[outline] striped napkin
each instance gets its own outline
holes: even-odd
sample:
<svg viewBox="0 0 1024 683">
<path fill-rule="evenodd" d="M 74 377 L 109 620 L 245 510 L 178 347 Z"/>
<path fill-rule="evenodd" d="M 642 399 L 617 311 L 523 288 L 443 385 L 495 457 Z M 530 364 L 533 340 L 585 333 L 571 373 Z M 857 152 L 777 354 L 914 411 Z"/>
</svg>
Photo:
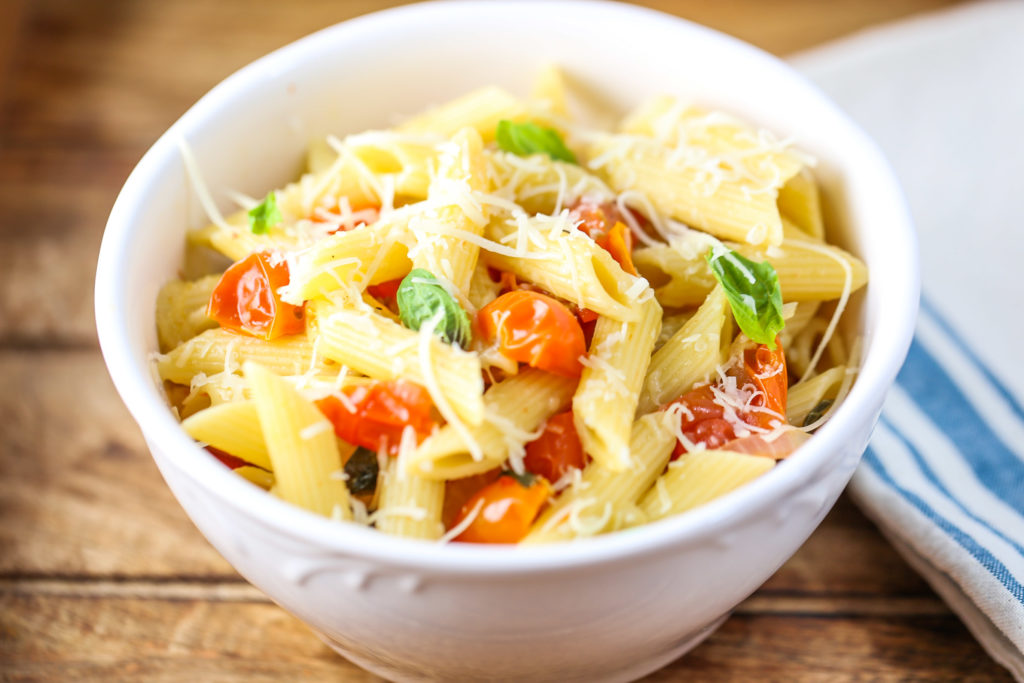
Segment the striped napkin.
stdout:
<svg viewBox="0 0 1024 683">
<path fill-rule="evenodd" d="M 854 498 L 907 560 L 949 604 L 993 658 L 1024 682 L 1024 350 L 1024 2 L 995 2 L 970 5 L 872 30 L 797 56 L 793 63 L 822 87 L 876 139 L 888 155 L 906 191 L 921 241 L 923 300 L 914 341 L 851 488 Z"/>
</svg>

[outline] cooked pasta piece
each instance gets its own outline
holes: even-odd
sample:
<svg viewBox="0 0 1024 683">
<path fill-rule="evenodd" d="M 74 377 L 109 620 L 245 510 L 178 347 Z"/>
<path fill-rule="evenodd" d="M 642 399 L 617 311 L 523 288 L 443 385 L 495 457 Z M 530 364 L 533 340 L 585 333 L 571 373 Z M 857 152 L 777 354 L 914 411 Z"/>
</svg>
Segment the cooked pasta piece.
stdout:
<svg viewBox="0 0 1024 683">
<path fill-rule="evenodd" d="M 867 272 L 863 262 L 842 249 L 807 240 L 786 240 L 776 249 L 762 250 L 743 245 L 730 245 L 740 254 L 753 261 L 768 261 L 776 269 L 784 299 L 788 301 L 820 301 L 838 299 L 845 290 L 854 291 L 866 284 Z M 684 253 L 681 249 L 668 245 L 640 248 L 633 255 L 638 272 L 655 285 L 655 294 L 663 306 L 672 307 L 695 305 L 703 301 L 716 282 L 705 259 L 706 253 Z"/>
<path fill-rule="evenodd" d="M 211 295 L 219 279 L 219 275 L 211 275 L 192 281 L 173 280 L 162 287 L 158 295 L 156 307 L 156 321 L 160 351 L 165 352 L 208 329 L 216 327 L 216 322 L 207 316 L 206 310 Z"/>
<path fill-rule="evenodd" d="M 214 406 L 198 412 L 182 421 L 182 426 L 194 439 L 237 457 L 260 468 L 272 471 L 273 467 L 262 432 L 256 403 L 251 400 L 243 400 Z"/>
<path fill-rule="evenodd" d="M 487 86 L 427 111 L 400 124 L 397 128 L 398 132 L 418 134 L 435 134 L 446 139 L 466 127 L 475 129 L 486 143 L 493 140 L 498 122 L 503 119 L 512 120 L 520 120 L 527 117 L 527 109 L 521 101 L 500 88 L 492 86 Z"/>
<path fill-rule="evenodd" d="M 604 317 L 597 321 L 589 352 L 573 401 L 573 411 L 576 429 L 584 449 L 597 462 L 609 470 L 620 471 L 628 467 L 631 459 L 629 443 L 631 427 L 654 344 L 661 326 L 661 308 L 652 297 L 640 306 L 642 315 L 637 322 L 620 322 Z"/>
<path fill-rule="evenodd" d="M 410 221 L 409 228 L 416 241 L 410 252 L 413 267 L 425 269 L 435 276 L 451 283 L 463 300 L 467 300 L 471 276 L 478 261 L 479 245 L 460 237 L 459 232 L 480 236 L 487 221 L 488 210 L 475 200 L 472 193 L 488 193 L 490 188 L 479 134 L 473 128 L 466 128 L 454 136 L 447 151 L 441 155 L 437 174 L 430 186 L 428 199 L 437 205 L 436 213 Z M 439 234 L 436 230 L 439 225 L 447 228 Z"/>
<path fill-rule="evenodd" d="M 706 450 L 687 453 L 669 465 L 668 469 L 640 501 L 639 507 L 649 520 L 659 519 L 695 508 L 736 489 L 772 469 L 776 462 L 771 458 L 719 450 Z"/>
<path fill-rule="evenodd" d="M 499 270 L 509 272 L 579 306 L 616 320 L 633 322 L 640 318 L 639 299 L 646 289 L 646 282 L 626 274 L 609 253 L 580 231 L 565 232 L 534 222 L 533 226 L 519 226 L 520 234 L 524 230 L 528 231 L 528 249 L 522 256 L 486 252 L 483 257 L 488 265 Z M 506 237 L 515 235 L 515 227 L 503 222 L 491 221 L 485 234 L 495 242 L 502 242 Z"/>
<path fill-rule="evenodd" d="M 331 424 L 310 401 L 305 399 L 285 381 L 267 369 L 253 362 L 247 362 L 242 369 L 246 379 L 251 385 L 262 431 L 275 477 L 275 490 L 281 498 L 313 512 L 332 518 L 345 520 L 352 519 L 346 483 L 336 476 L 342 465 Z"/>
<path fill-rule="evenodd" d="M 468 434 L 461 434 L 452 426 L 445 426 L 424 441 L 406 463 L 411 470 L 427 478 L 440 480 L 460 478 L 488 471 L 509 460 L 520 464 L 525 444 L 535 436 L 534 432 L 552 415 L 569 406 L 576 386 L 575 380 L 533 369 L 527 369 L 492 386 L 483 396 L 485 420 L 479 425 L 470 429 Z M 478 449 L 479 457 L 474 457 L 473 448 Z"/>
<path fill-rule="evenodd" d="M 645 379 L 638 406 L 638 414 L 644 414 L 675 399 L 697 384 L 708 380 L 724 359 L 724 351 L 729 346 L 731 325 L 728 304 L 724 291 L 720 285 L 715 287 L 698 310 L 652 357 Z"/>
<path fill-rule="evenodd" d="M 234 372 L 241 368 L 243 361 L 254 361 L 279 375 L 302 375 L 308 372 L 327 372 L 332 363 L 329 359 L 316 353 L 313 342 L 304 335 L 287 336 L 268 341 L 222 329 L 212 329 L 204 332 L 183 343 L 158 359 L 157 369 L 161 379 L 187 385 L 198 375 L 208 376 L 224 372 Z"/>
<path fill-rule="evenodd" d="M 782 242 L 782 224 L 775 198 L 778 185 L 787 179 L 781 176 L 776 184 L 762 185 L 760 180 L 720 178 L 717 174 L 719 161 L 702 159 L 698 162 L 675 156 L 671 150 L 651 140 L 634 136 L 611 135 L 600 138 L 589 147 L 590 164 L 616 193 L 634 189 L 646 195 L 657 210 L 689 226 L 699 228 L 721 239 L 756 245 L 774 246 Z"/>
<path fill-rule="evenodd" d="M 483 383 L 479 356 L 442 342 L 432 334 L 428 341 L 431 359 L 429 363 L 423 363 L 419 347 L 421 335 L 367 308 L 321 302 L 314 303 L 313 311 L 317 321 L 319 349 L 323 356 L 375 379 L 386 380 L 405 378 L 426 387 L 434 379 L 442 393 L 459 417 L 471 426 L 481 425 L 484 417 Z"/>
<path fill-rule="evenodd" d="M 599 534 L 636 523 L 635 516 L 630 515 L 642 493 L 649 488 L 668 462 L 675 440 L 665 413 L 656 413 L 637 420 L 632 427 L 630 442 L 630 466 L 619 472 L 609 470 L 594 462 L 586 467 L 579 481 L 563 492 L 559 497 L 536 521 L 523 543 L 543 543 L 568 540 Z"/>
<path fill-rule="evenodd" d="M 403 444 L 403 452 L 396 458 L 389 458 L 386 467 L 381 471 L 380 500 L 376 515 L 376 527 L 381 531 L 391 535 L 428 540 L 438 540 L 444 533 L 445 529 L 441 519 L 445 489 L 445 481 L 435 481 L 418 476 L 403 462 L 407 453 L 411 453 L 412 444 Z"/>
<path fill-rule="evenodd" d="M 803 426 L 808 416 L 822 401 L 835 399 L 844 378 L 848 370 L 845 366 L 835 366 L 810 379 L 798 383 L 790 387 L 787 398 L 787 418 L 790 424 L 797 426 Z"/>
<path fill-rule="evenodd" d="M 292 261 L 290 283 L 281 292 L 283 300 L 297 305 L 339 289 L 355 288 L 360 290 L 369 285 L 403 277 L 413 267 L 408 256 L 407 235 L 407 213 L 397 213 L 374 224 L 328 236 L 295 256 Z"/>
<path fill-rule="evenodd" d="M 780 188 L 777 202 L 784 219 L 792 220 L 794 224 L 811 238 L 818 240 L 824 240 L 824 229 L 818 189 L 813 176 L 808 169 L 804 168 L 798 173 L 794 175 Z"/>
</svg>

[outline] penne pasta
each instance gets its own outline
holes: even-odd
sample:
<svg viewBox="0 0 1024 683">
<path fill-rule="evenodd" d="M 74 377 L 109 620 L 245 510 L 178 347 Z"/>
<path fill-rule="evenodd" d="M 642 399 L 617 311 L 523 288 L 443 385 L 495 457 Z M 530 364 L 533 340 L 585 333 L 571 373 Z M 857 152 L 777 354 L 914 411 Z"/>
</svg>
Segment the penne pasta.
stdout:
<svg viewBox="0 0 1024 683">
<path fill-rule="evenodd" d="M 736 489 L 772 469 L 775 463 L 771 458 L 724 451 L 707 450 L 688 453 L 669 465 L 667 470 L 639 502 L 639 507 L 649 521 L 681 513 L 711 501 Z"/>
<path fill-rule="evenodd" d="M 538 518 L 523 543 L 547 543 L 595 535 L 635 523 L 635 518 L 630 515 L 640 497 L 651 485 L 665 467 L 675 442 L 665 413 L 644 416 L 633 424 L 630 440 L 631 459 L 629 467 L 620 472 L 609 470 L 595 462 L 587 466 L 578 482 L 566 491 Z"/>
<path fill-rule="evenodd" d="M 276 492 L 282 499 L 324 516 L 346 520 L 351 518 L 348 490 L 344 482 L 332 475 L 340 470 L 342 464 L 331 425 L 312 403 L 305 399 L 285 381 L 265 368 L 253 362 L 247 362 L 243 369 L 247 381 L 251 385 L 262 431 L 274 474 Z"/>
</svg>

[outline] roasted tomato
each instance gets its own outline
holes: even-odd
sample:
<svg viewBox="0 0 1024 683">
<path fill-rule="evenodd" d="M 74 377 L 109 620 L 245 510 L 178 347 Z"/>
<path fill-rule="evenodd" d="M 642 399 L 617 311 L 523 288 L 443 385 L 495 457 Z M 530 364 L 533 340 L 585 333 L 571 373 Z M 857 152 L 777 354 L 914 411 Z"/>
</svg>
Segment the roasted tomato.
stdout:
<svg viewBox="0 0 1024 683">
<path fill-rule="evenodd" d="M 517 290 L 501 295 L 478 311 L 478 323 L 482 337 L 488 341 L 498 340 L 500 351 L 509 358 L 536 368 L 568 377 L 578 377 L 582 371 L 580 359 L 586 352 L 584 335 L 578 320 L 567 307 L 551 297 L 534 291 Z"/>
<path fill-rule="evenodd" d="M 626 273 L 637 275 L 631 256 L 633 241 L 632 234 L 616 204 L 610 202 L 596 203 L 581 199 L 570 210 L 570 216 L 575 220 L 581 221 L 579 228 L 589 236 L 600 246 L 611 254 Z"/>
<path fill-rule="evenodd" d="M 288 265 L 284 262 L 273 264 L 269 254 L 264 252 L 252 254 L 229 267 L 218 282 L 211 296 L 206 314 L 225 328 L 249 334 L 267 340 L 302 332 L 305 326 L 303 307 L 282 302 L 276 290 L 289 283 Z"/>
<path fill-rule="evenodd" d="M 310 217 L 313 222 L 338 225 L 333 229 L 327 233 L 332 234 L 357 228 L 374 223 L 379 219 L 379 206 L 367 204 L 351 207 L 347 213 L 343 211 L 338 206 L 335 212 L 321 207 L 316 209 Z"/>
<path fill-rule="evenodd" d="M 454 540 L 459 542 L 480 543 L 517 543 L 525 537 L 551 493 L 551 487 L 544 478 L 528 474 L 520 476 L 506 473 L 490 484 L 483 487 L 464 504 L 456 520 L 456 525 L 464 521 L 479 507 L 470 524 Z"/>
<path fill-rule="evenodd" d="M 408 425 L 415 431 L 418 441 L 428 436 L 437 424 L 432 413 L 433 404 L 427 391 L 415 383 L 400 380 L 375 382 L 371 384 L 354 386 L 342 390 L 346 400 L 331 395 L 316 402 L 317 407 L 332 423 L 337 436 L 348 443 L 366 448 L 375 452 L 384 451 L 392 455 L 397 455 L 404 428 Z"/>
<path fill-rule="evenodd" d="M 778 422 L 785 422 L 787 390 L 788 383 L 784 353 L 781 344 L 776 343 L 776 350 L 772 351 L 764 344 L 744 351 L 742 367 L 735 367 L 727 376 L 734 378 L 738 388 L 748 387 L 755 389 L 752 398 L 743 406 L 733 408 L 740 421 L 753 426 L 770 429 Z M 667 406 L 680 405 L 681 429 L 684 436 L 694 444 L 703 444 L 710 449 L 721 448 L 736 438 L 734 422 L 725 418 L 726 407 L 716 400 L 716 391 L 723 391 L 724 384 L 720 382 L 697 387 Z M 676 445 L 673 458 L 678 457 L 687 451 L 681 442 Z"/>
<path fill-rule="evenodd" d="M 403 278 L 391 280 L 374 285 L 367 286 L 367 292 L 376 299 L 387 305 L 394 301 Z"/>
<path fill-rule="evenodd" d="M 572 410 L 553 415 L 547 422 L 540 436 L 526 445 L 526 453 L 523 466 L 529 471 L 542 476 L 552 482 L 556 482 L 573 468 L 582 469 L 585 464 L 585 454 L 575 427 Z"/>
</svg>

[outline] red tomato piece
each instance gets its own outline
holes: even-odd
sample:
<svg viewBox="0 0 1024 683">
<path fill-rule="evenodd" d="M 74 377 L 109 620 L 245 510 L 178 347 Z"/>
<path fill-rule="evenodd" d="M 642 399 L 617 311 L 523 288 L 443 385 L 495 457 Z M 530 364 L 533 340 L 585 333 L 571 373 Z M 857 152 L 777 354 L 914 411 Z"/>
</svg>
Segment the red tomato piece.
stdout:
<svg viewBox="0 0 1024 683">
<path fill-rule="evenodd" d="M 367 292 L 376 299 L 381 302 L 388 303 L 396 298 L 398 289 L 404 278 L 400 278 L 383 282 L 374 285 L 367 286 Z"/>
<path fill-rule="evenodd" d="M 759 345 L 744 352 L 744 366 L 743 379 L 753 384 L 761 396 L 755 399 L 754 405 L 765 410 L 754 413 L 760 426 L 767 427 L 774 421 L 785 419 L 788 388 L 788 377 L 785 356 L 781 345 L 776 338 L 776 348 L 773 352 L 765 345 Z"/>
<path fill-rule="evenodd" d="M 333 423 L 335 434 L 341 439 L 351 444 L 364 447 L 377 452 L 383 451 L 393 455 L 397 454 L 404 428 L 408 425 L 416 432 L 417 443 L 432 432 L 437 423 L 432 414 L 433 404 L 427 391 L 419 385 L 405 381 L 381 381 L 366 385 L 358 385 L 341 390 L 348 400 L 344 401 L 335 396 L 329 396 L 316 402 L 317 408 Z"/>
<path fill-rule="evenodd" d="M 350 207 L 353 220 L 351 226 L 343 224 L 327 234 L 332 234 L 357 228 L 374 223 L 379 219 L 379 207 L 372 204 L 358 205 Z M 316 223 L 341 223 L 346 220 L 346 215 L 340 212 L 333 212 L 323 208 L 317 208 L 309 219 Z"/>
<path fill-rule="evenodd" d="M 527 475 L 523 477 L 506 474 L 481 489 L 464 504 L 456 520 L 456 525 L 462 522 L 479 506 L 479 511 L 466 529 L 453 540 L 458 542 L 479 543 L 517 543 L 525 537 L 551 493 L 551 487 L 544 478 Z"/>
<path fill-rule="evenodd" d="M 297 306 L 283 302 L 276 291 L 289 282 L 288 265 L 283 261 L 273 265 L 269 252 L 253 253 L 229 267 L 221 277 L 212 294 L 207 309 L 207 315 L 225 328 L 244 333 L 267 340 L 271 340 L 281 336 L 300 333 L 305 329 L 304 310 L 302 306 Z"/>
<path fill-rule="evenodd" d="M 614 203 L 608 202 L 598 204 L 581 199 L 570 209 L 570 216 L 575 220 L 581 221 L 579 228 L 590 237 L 601 247 L 610 253 L 626 273 L 638 275 L 631 257 L 633 242 L 632 232 L 625 223 L 622 214 Z"/>
<path fill-rule="evenodd" d="M 498 467 L 483 473 L 446 481 L 442 512 L 442 521 L 447 529 L 453 528 L 462 508 L 468 500 L 484 487 L 492 483 L 502 475 L 502 470 Z"/>
<path fill-rule="evenodd" d="M 205 449 L 215 457 L 223 464 L 233 470 L 242 467 L 259 467 L 236 456 L 230 454 L 224 451 L 211 446 L 206 446 Z"/>
<path fill-rule="evenodd" d="M 483 338 L 489 341 L 498 339 L 500 351 L 509 358 L 536 368 L 568 377 L 577 377 L 583 372 L 580 357 L 585 355 L 586 347 L 583 331 L 577 319 L 567 307 L 551 297 L 537 292 L 518 290 L 501 295 L 478 311 L 478 324 Z"/>
<path fill-rule="evenodd" d="M 524 465 L 528 471 L 540 475 L 553 482 L 557 481 L 573 468 L 582 469 L 585 464 L 585 454 L 574 425 L 573 414 L 571 410 L 551 416 L 547 422 L 541 435 L 533 441 L 527 444 Z"/>
<path fill-rule="evenodd" d="M 735 368 L 727 374 L 735 378 L 738 387 L 751 386 L 758 392 L 749 402 L 749 409 L 736 412 L 739 419 L 749 425 L 770 429 L 777 421 L 785 422 L 785 412 L 787 392 L 787 374 L 783 349 L 777 340 L 775 352 L 760 344 L 744 352 L 743 368 Z M 688 440 L 695 444 L 703 444 L 710 449 L 720 448 L 737 438 L 734 425 L 725 418 L 725 408 L 714 400 L 714 385 L 708 384 L 695 388 L 667 406 L 681 404 L 681 431 Z M 673 455 L 673 460 L 687 451 L 680 441 L 676 445 Z"/>
</svg>

